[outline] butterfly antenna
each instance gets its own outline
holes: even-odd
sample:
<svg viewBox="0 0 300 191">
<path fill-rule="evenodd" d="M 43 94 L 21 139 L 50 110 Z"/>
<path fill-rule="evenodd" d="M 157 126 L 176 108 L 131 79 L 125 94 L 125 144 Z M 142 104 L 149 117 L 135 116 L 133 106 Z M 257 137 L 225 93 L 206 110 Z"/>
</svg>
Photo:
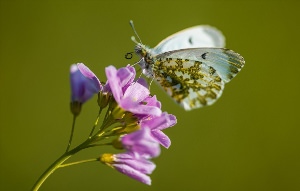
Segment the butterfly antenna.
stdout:
<svg viewBox="0 0 300 191">
<path fill-rule="evenodd" d="M 136 31 L 132 20 L 130 20 L 130 25 L 132 28 L 135 34 L 139 40 L 141 44 L 143 44 L 139 36 Z M 133 35 L 131 38 L 132 42 L 133 40 L 136 44 L 137 42 L 134 37 Z"/>
<path fill-rule="evenodd" d="M 133 67 L 137 66 L 135 65 L 139 63 L 137 62 L 131 65 Z"/>
</svg>

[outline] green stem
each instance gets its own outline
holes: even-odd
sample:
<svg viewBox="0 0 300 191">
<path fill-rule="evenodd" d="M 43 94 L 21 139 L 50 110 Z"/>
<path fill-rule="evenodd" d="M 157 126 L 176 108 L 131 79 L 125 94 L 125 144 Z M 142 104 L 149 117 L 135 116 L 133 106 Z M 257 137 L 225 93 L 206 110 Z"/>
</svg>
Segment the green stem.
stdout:
<svg viewBox="0 0 300 191">
<path fill-rule="evenodd" d="M 113 145 L 111 144 L 113 143 L 103 143 L 99 144 L 92 144 L 87 147 L 88 148 L 99 146 Z"/>
<path fill-rule="evenodd" d="M 33 191 L 37 191 L 47 178 L 57 169 L 61 166 L 61 164 L 71 157 L 71 156 L 75 154 L 81 150 L 87 148 L 89 144 L 90 144 L 98 137 L 96 136 L 91 137 L 93 138 L 88 139 L 84 142 L 78 146 L 71 150 L 65 153 L 61 156 L 53 163 L 49 166 L 46 170 L 39 178 L 34 185 L 32 189 Z"/>
<path fill-rule="evenodd" d="M 89 159 L 78 161 L 65 164 L 62 164 L 57 167 L 60 168 L 61 168 L 74 165 L 84 163 L 90 162 L 99 161 L 99 158 L 92 158 L 94 159 Z"/>
<path fill-rule="evenodd" d="M 90 133 L 89 138 L 91 138 L 95 129 L 95 128 L 98 124 L 99 119 L 102 111 L 102 108 L 100 108 L 100 109 L 97 116 L 96 120 Z"/>
<path fill-rule="evenodd" d="M 66 153 L 59 158 L 50 166 L 48 168 L 39 178 L 33 187 L 32 191 L 38 191 L 40 187 L 47 178 L 58 168 L 60 164 L 61 164 L 73 155 L 67 155 L 67 153 Z"/>
<path fill-rule="evenodd" d="M 76 115 L 73 115 L 73 119 L 71 132 L 69 140 L 68 145 L 65 152 L 68 152 L 70 148 L 72 141 L 74 132 L 76 119 Z"/>
<path fill-rule="evenodd" d="M 100 144 L 98 145 L 93 145 L 93 143 L 100 141 L 105 133 L 104 129 L 109 125 L 110 125 L 116 122 L 114 120 L 110 121 L 108 121 L 108 114 L 105 118 L 105 123 L 102 123 L 102 124 L 99 131 L 93 135 L 94 130 L 98 123 L 99 117 L 102 110 L 101 108 L 100 110 L 95 123 L 92 131 L 90 134 L 89 138 L 81 144 L 71 150 L 69 150 L 70 144 L 72 140 L 74 130 L 75 118 L 74 116 L 73 121 L 73 122 L 70 140 L 69 139 L 69 144 L 65 153 L 61 156 L 53 163 L 49 166 L 46 170 L 39 178 L 34 185 L 32 189 L 34 191 L 38 191 L 41 186 L 44 182 L 53 172 L 59 168 L 63 167 L 78 164 L 86 162 L 84 161 L 80 161 L 63 165 L 63 163 L 71 157 L 71 156 L 84 149 L 96 146 L 100 146 Z M 96 161 L 95 159 L 91 159 L 86 161 L 87 162 Z"/>
<path fill-rule="evenodd" d="M 108 119 L 108 116 L 111 111 L 111 104 L 109 104 L 109 108 L 107 109 L 105 114 L 104 119 L 100 128 L 99 127 L 99 131 L 104 130 L 104 123 L 105 125 Z"/>
</svg>

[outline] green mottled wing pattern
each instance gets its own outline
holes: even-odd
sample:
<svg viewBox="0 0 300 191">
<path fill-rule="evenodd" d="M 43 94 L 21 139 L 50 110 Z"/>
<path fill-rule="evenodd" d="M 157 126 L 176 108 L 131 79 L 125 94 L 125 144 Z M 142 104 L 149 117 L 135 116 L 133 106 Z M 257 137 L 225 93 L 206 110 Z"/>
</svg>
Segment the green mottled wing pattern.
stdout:
<svg viewBox="0 0 300 191">
<path fill-rule="evenodd" d="M 179 104 L 183 106 L 185 110 L 189 110 L 212 104 L 220 97 L 224 88 L 224 84 L 230 81 L 240 70 L 244 65 L 244 59 L 238 54 L 230 50 L 221 48 L 193 48 L 189 49 L 185 49 L 167 52 L 154 56 L 152 69 L 155 79 L 172 98 Z"/>
</svg>

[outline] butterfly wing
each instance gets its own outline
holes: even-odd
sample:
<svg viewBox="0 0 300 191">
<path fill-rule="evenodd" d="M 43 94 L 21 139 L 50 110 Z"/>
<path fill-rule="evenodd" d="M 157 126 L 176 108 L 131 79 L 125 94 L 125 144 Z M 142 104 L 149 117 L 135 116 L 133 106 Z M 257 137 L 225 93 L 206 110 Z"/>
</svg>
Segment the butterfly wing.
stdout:
<svg viewBox="0 0 300 191">
<path fill-rule="evenodd" d="M 164 58 L 185 59 L 202 62 L 201 63 L 211 67 L 216 70 L 216 71 L 219 75 L 226 83 L 230 81 L 241 69 L 244 66 L 245 62 L 243 57 L 239 54 L 231 50 L 223 48 L 190 48 L 192 49 L 188 49 L 178 50 L 166 52 L 162 54 L 156 56 L 156 59 Z"/>
<path fill-rule="evenodd" d="M 168 37 L 162 41 L 155 47 L 152 49 L 152 53 L 155 54 L 160 54 L 166 52 L 175 50 L 191 48 L 208 47 L 217 47 L 221 48 L 225 46 L 225 38 L 219 30 L 213 27 L 206 25 L 198 25 L 200 26 L 196 26 L 189 28 L 185 29 L 174 34 Z"/>
<path fill-rule="evenodd" d="M 230 50 L 219 48 L 196 48 L 192 49 L 186 49 L 167 52 L 156 56 L 153 71 L 156 80 L 175 101 L 184 107 L 184 109 L 189 110 L 212 104 L 221 96 L 225 83 L 230 81 L 241 69 L 244 66 L 245 62 L 242 56 Z"/>
</svg>

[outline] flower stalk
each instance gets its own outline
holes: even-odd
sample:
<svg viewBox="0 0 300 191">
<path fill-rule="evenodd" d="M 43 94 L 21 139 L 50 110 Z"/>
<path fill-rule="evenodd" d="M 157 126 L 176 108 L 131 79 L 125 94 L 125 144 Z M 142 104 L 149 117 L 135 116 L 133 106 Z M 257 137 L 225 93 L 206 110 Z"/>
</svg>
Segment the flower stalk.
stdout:
<svg viewBox="0 0 300 191">
<path fill-rule="evenodd" d="M 68 152 L 72 143 L 72 141 L 74 133 L 76 119 L 77 115 L 73 114 L 73 118 L 71 131 L 69 141 L 65 152 Z"/>
<path fill-rule="evenodd" d="M 38 191 L 40 187 L 49 176 L 57 169 L 64 166 L 62 164 L 67 160 L 73 155 L 77 153 L 83 149 L 87 147 L 88 147 L 88 145 L 94 141 L 94 138 L 90 138 L 92 139 L 88 139 L 84 142 L 78 146 L 71 150 L 67 152 L 66 152 L 61 156 L 46 169 L 46 170 L 39 178 L 34 185 L 32 190 L 34 191 Z"/>
</svg>

